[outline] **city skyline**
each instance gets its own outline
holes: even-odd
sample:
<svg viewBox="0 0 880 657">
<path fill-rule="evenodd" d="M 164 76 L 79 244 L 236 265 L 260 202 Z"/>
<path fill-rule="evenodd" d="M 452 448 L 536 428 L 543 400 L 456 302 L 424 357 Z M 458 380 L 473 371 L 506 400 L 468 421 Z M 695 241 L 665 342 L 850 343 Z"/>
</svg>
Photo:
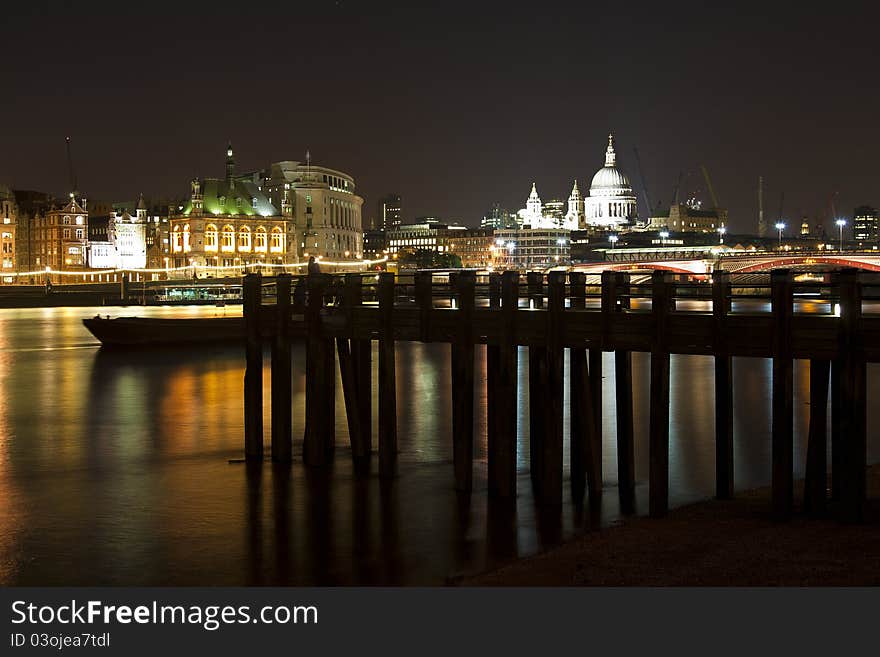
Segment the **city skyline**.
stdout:
<svg viewBox="0 0 880 657">
<path fill-rule="evenodd" d="M 180 181 L 211 174 L 218 144 L 235 143 L 242 170 L 286 158 L 302 159 L 308 149 L 316 163 L 332 162 L 356 176 L 371 213 L 377 199 L 393 190 L 407 200 L 407 214 L 460 217 L 473 226 L 493 200 L 518 208 L 532 180 L 550 197 L 564 198 L 574 178 L 584 183 L 601 163 L 602 146 L 610 130 L 618 137 L 621 165 L 634 180 L 642 216 L 645 212 L 633 148 L 638 147 L 652 204 L 669 203 L 680 171 L 693 172 L 687 191 L 703 190 L 700 165 L 708 168 L 722 205 L 729 208 L 733 231 L 747 231 L 756 223 L 758 175 L 765 181 L 765 211 L 775 219 L 783 192 L 785 217 L 829 216 L 832 193 L 841 214 L 861 204 L 878 204 L 876 151 L 880 144 L 871 114 L 880 90 L 861 84 L 872 75 L 877 59 L 869 20 L 854 22 L 844 10 L 828 17 L 805 8 L 794 15 L 772 9 L 679 7 L 603 9 L 545 7 L 527 12 L 491 4 L 469 9 L 453 2 L 443 9 L 391 9 L 370 3 L 342 2 L 317 6 L 294 18 L 271 4 L 230 31 L 222 14 L 181 7 L 172 20 L 146 11 L 130 19 L 112 5 L 83 8 L 51 3 L 10 9 L 9 56 L 1 66 L 9 90 L 30 102 L 4 106 L 4 124 L 16 127 L 6 138 L 0 178 L 12 187 L 63 191 L 69 186 L 63 138 L 72 136 L 79 185 L 97 199 L 186 195 Z M 124 23 L 125 49 L 107 47 Z M 24 38 L 41 33 L 40 49 Z M 75 48 L 64 38 L 73 30 L 78 35 Z M 289 32 L 295 36 L 296 48 L 286 46 Z"/>
</svg>

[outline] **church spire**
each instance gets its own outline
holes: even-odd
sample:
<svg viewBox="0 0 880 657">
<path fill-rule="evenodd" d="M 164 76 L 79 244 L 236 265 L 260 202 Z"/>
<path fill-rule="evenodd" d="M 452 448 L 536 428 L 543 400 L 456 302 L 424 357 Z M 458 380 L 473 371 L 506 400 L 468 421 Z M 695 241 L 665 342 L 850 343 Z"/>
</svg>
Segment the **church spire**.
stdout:
<svg viewBox="0 0 880 657">
<path fill-rule="evenodd" d="M 613 143 L 614 139 L 612 133 L 609 133 L 608 140 L 608 145 L 606 150 L 605 163 L 605 167 L 612 167 L 616 166 L 616 155 Z"/>
</svg>

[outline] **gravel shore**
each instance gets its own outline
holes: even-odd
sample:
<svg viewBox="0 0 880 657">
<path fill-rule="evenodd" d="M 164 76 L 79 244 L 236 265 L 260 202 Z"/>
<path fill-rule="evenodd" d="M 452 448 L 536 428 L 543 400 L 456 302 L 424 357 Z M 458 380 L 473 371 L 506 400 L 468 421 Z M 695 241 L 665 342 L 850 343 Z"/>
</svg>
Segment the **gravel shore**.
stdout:
<svg viewBox="0 0 880 657">
<path fill-rule="evenodd" d="M 538 555 L 526 558 L 487 573 L 459 580 L 458 584 L 473 586 L 823 586 L 880 585 L 880 465 L 868 469 L 868 503 L 865 523 L 858 525 L 843 525 L 831 517 L 807 518 L 798 508 L 791 522 L 774 522 L 770 516 L 770 488 L 738 493 L 734 500 L 704 502 L 672 510 L 665 519 L 629 518 L 620 525 L 591 532 Z M 798 487 L 796 500 L 803 499 Z"/>
</svg>

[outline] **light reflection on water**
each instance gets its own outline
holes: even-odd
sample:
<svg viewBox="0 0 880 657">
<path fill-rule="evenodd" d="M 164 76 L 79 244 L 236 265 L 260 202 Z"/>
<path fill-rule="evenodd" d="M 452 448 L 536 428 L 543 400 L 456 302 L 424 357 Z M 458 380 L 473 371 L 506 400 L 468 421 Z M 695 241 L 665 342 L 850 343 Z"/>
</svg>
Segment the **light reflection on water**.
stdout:
<svg viewBox="0 0 880 657">
<path fill-rule="evenodd" d="M 79 320 L 106 309 L 0 310 L 0 548 L 0 581 L 6 584 L 352 584 L 442 583 L 446 578 L 539 550 L 579 531 L 616 521 L 617 509 L 613 354 L 605 354 L 603 399 L 605 496 L 595 508 L 573 505 L 566 485 L 565 506 L 555 513 L 538 512 L 531 496 L 528 468 L 527 352 L 521 350 L 518 459 L 520 497 L 515 508 L 489 502 L 485 493 L 486 448 L 485 367 L 482 349 L 478 350 L 475 493 L 459 497 L 452 486 L 449 348 L 444 345 L 400 344 L 397 351 L 400 476 L 391 483 L 352 475 L 340 385 L 337 381 L 336 460 L 324 470 L 227 463 L 242 454 L 242 352 L 233 347 L 114 353 L 100 350 Z M 714 485 L 713 360 L 709 357 L 671 357 L 670 495 L 673 505 L 712 496 Z M 769 406 L 771 366 L 766 359 L 734 359 L 736 487 L 740 489 L 765 484 L 769 481 Z M 632 355 L 639 510 L 646 509 L 649 358 L 645 353 Z M 803 473 L 808 415 L 808 363 L 795 363 L 795 461 L 798 475 Z M 304 407 L 304 351 L 295 347 L 293 393 L 295 453 L 300 453 Z M 239 313 L 235 308 L 137 308 L 138 315 L 193 316 Z M 869 460 L 878 460 L 877 419 L 869 416 Z M 869 367 L 869 396 L 876 394 L 880 376 L 874 365 Z M 264 410 L 268 412 L 269 370 L 264 372 Z M 567 427 L 564 465 L 568 467 Z"/>
</svg>

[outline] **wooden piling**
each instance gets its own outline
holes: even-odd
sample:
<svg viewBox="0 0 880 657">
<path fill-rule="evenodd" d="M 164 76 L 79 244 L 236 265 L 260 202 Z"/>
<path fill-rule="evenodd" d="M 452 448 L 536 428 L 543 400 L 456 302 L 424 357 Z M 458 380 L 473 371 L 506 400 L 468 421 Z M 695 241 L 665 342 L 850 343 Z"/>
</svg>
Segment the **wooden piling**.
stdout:
<svg viewBox="0 0 880 657">
<path fill-rule="evenodd" d="M 474 351 L 473 318 L 475 298 L 475 273 L 471 271 L 461 271 L 455 279 L 455 291 L 457 299 L 457 327 L 452 346 L 452 421 L 454 466 L 456 489 L 462 491 L 470 491 L 472 487 L 474 435 Z"/>
<path fill-rule="evenodd" d="M 503 273 L 501 283 L 501 331 L 497 353 L 497 373 L 493 380 L 493 385 L 488 388 L 488 405 L 492 409 L 493 429 L 489 435 L 488 454 L 488 474 L 490 495 L 500 498 L 512 498 L 516 497 L 517 397 L 517 361 L 516 322 L 519 294 L 519 272 L 508 271 Z"/>
<path fill-rule="evenodd" d="M 323 304 L 323 296 L 326 283 L 323 274 L 310 274 L 307 279 L 308 298 L 306 312 L 306 427 L 303 450 L 303 460 L 306 465 L 322 465 L 327 462 L 328 452 L 327 445 L 330 419 L 327 415 L 329 405 L 327 399 L 328 385 L 327 358 L 326 353 L 327 339 L 324 333 L 321 311 Z"/>
<path fill-rule="evenodd" d="M 592 447 L 591 452 L 591 460 L 588 465 L 588 489 L 591 496 L 601 496 L 603 488 L 603 407 L 603 351 L 597 346 L 589 349 L 588 356 L 588 374 L 594 422 Z"/>
<path fill-rule="evenodd" d="M 731 308 L 730 274 L 722 270 L 717 270 L 712 273 L 713 344 L 715 352 L 714 362 L 715 396 L 715 421 L 716 497 L 720 499 L 728 499 L 733 496 L 734 488 L 733 399 L 732 372 L 732 359 L 728 352 L 726 341 L 727 318 Z"/>
<path fill-rule="evenodd" d="M 810 514 L 819 514 L 825 510 L 827 489 L 826 435 L 830 361 L 821 359 L 810 359 L 810 409 L 808 443 L 805 473 L 804 498 L 804 510 Z"/>
<path fill-rule="evenodd" d="M 544 416 L 545 426 L 543 437 L 539 491 L 542 503 L 549 505 L 560 505 L 562 500 L 564 384 L 564 349 L 562 339 L 563 318 L 565 297 L 565 273 L 558 271 L 548 273 L 546 348 L 546 385 L 544 389 Z"/>
<path fill-rule="evenodd" d="M 244 404 L 245 458 L 249 461 L 260 461 L 263 457 L 263 357 L 260 324 L 261 310 L 262 278 L 260 274 L 246 274 L 243 283 L 243 308 L 246 338 L 245 346 L 246 366 L 244 381 Z"/>
<path fill-rule="evenodd" d="M 287 273 L 279 273 L 276 277 L 275 331 L 272 342 L 271 353 L 271 453 L 273 462 L 288 463 L 292 461 L 292 400 L 290 324 L 291 318 L 291 275 Z"/>
<path fill-rule="evenodd" d="M 363 452 L 362 456 L 368 459 L 372 450 L 372 341 L 368 338 L 354 338 L 354 314 L 363 302 L 363 278 L 361 274 L 353 273 L 346 275 L 345 299 L 351 306 L 348 319 L 351 338 L 349 342 L 359 413 L 360 446 Z"/>
<path fill-rule="evenodd" d="M 381 477 L 393 477 L 396 471 L 397 451 L 397 420 L 396 397 L 395 354 L 393 316 L 394 296 L 394 273 L 382 272 L 379 276 L 378 294 L 379 310 L 379 350 L 378 354 L 379 408 L 378 428 L 379 456 L 379 471 Z"/>
<path fill-rule="evenodd" d="M 649 437 L 649 513 L 651 517 L 663 517 L 668 511 L 669 454 L 670 356 L 666 348 L 668 325 L 668 315 L 672 299 L 664 272 L 656 269 L 652 276 L 652 313 L 655 325 L 655 333 L 650 356 L 650 414 Z"/>
<path fill-rule="evenodd" d="M 349 337 L 338 337 L 336 341 L 348 428 L 353 459 L 357 462 L 369 458 L 369 450 L 363 438 L 361 423 L 362 419 L 360 396 L 370 394 L 370 388 L 361 389 L 358 385 L 354 343 L 354 309 L 362 302 L 362 277 L 358 274 L 346 274 L 342 307 L 346 316 L 346 327 Z"/>
<path fill-rule="evenodd" d="M 618 484 L 621 512 L 625 514 L 633 513 L 635 509 L 635 480 L 632 383 L 632 365 L 631 352 L 618 349 L 615 354 L 617 438 Z M 629 299 L 622 296 L 628 288 L 629 278 L 627 274 L 614 272 L 610 298 L 612 310 L 611 315 L 622 312 L 629 307 Z M 614 318 L 609 317 L 609 326 Z"/>
<path fill-rule="evenodd" d="M 543 396 L 545 388 L 547 360 L 547 345 L 530 344 L 528 348 L 529 370 L 529 413 L 530 475 L 537 492 L 538 482 L 540 478 L 543 434 L 545 427 L 545 421 L 544 417 L 545 409 Z M 543 275 L 539 272 L 527 272 L 527 292 L 530 309 L 543 308 Z"/>
<path fill-rule="evenodd" d="M 570 479 L 573 499 L 577 502 L 581 501 L 585 490 L 590 456 L 592 434 L 595 427 L 592 409 L 592 398 L 586 353 L 586 349 L 572 346 L 569 350 L 570 446 Z M 569 275 L 570 306 L 572 313 L 585 309 L 585 274 L 572 271 Z"/>
<path fill-rule="evenodd" d="M 840 382 L 841 430 L 839 446 L 840 454 L 839 469 L 843 475 L 839 487 L 838 518 L 845 522 L 863 522 L 866 496 L 866 426 L 867 401 L 866 396 L 866 376 L 867 370 L 860 325 L 862 314 L 862 294 L 857 269 L 845 269 L 839 273 L 840 312 L 838 357 L 840 362 Z"/>
<path fill-rule="evenodd" d="M 433 276 L 431 272 L 419 271 L 415 273 L 415 283 L 414 281 L 416 303 L 419 310 L 419 326 L 420 340 L 423 342 L 429 342 L 431 338 L 431 312 L 433 305 Z"/>
<path fill-rule="evenodd" d="M 790 270 L 774 270 L 771 274 L 771 306 L 774 322 L 773 343 L 772 418 L 772 487 L 773 513 L 778 520 L 789 519 L 793 504 L 793 363 L 790 337 L 793 312 L 793 293 L 792 276 Z"/>
<path fill-rule="evenodd" d="M 486 392 L 487 402 L 486 406 L 487 420 L 487 451 L 490 455 L 498 442 L 497 402 L 499 381 L 499 373 L 500 343 L 488 341 L 485 348 L 486 358 Z M 488 290 L 489 294 L 489 308 L 500 315 L 501 297 L 501 274 L 493 271 L 489 276 Z"/>
</svg>

